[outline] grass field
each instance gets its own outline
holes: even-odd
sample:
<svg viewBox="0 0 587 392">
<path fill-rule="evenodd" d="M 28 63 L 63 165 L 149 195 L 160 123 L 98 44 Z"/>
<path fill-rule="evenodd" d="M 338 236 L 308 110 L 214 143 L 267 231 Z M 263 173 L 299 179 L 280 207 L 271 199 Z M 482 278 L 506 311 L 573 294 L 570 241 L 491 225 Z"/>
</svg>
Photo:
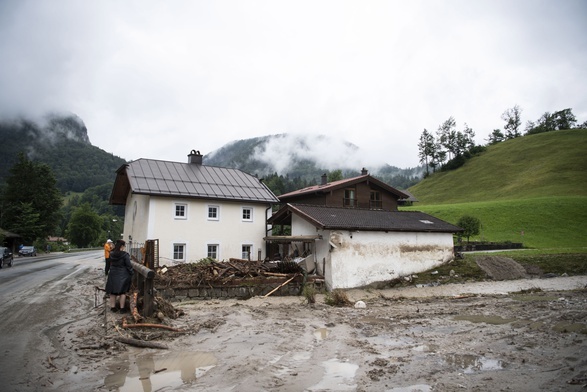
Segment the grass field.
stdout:
<svg viewBox="0 0 587 392">
<path fill-rule="evenodd" d="M 419 201 L 412 207 L 402 207 L 401 210 L 419 210 L 454 224 L 464 215 L 470 215 L 478 218 L 482 223 L 481 233 L 470 240 L 501 242 L 522 242 L 525 247 L 554 252 L 576 252 L 587 253 L 587 159 L 585 153 L 587 149 L 587 130 L 568 130 L 551 132 L 517 138 L 488 147 L 486 152 L 470 160 L 462 167 L 456 170 L 434 174 L 409 189 Z"/>
<path fill-rule="evenodd" d="M 403 207 L 402 210 L 417 210 L 425 212 L 451 223 L 456 224 L 460 217 L 464 215 L 470 215 L 478 218 L 481 222 L 481 231 L 479 235 L 471 238 L 470 240 L 502 242 L 506 241 L 523 243 L 524 247 L 542 249 L 577 249 L 587 253 L 587 231 L 585 227 L 587 220 L 587 196 L 571 196 L 569 197 L 549 197 L 515 200 L 506 200 L 434 205 L 418 205 L 411 207 Z"/>
<path fill-rule="evenodd" d="M 537 198 L 548 196 L 587 196 L 587 159 L 585 153 L 587 149 L 587 129 L 550 132 L 536 135 L 526 136 L 489 146 L 486 152 L 468 161 L 463 167 L 452 171 L 435 173 L 409 189 L 420 200 L 419 205 L 464 203 L 472 202 Z"/>
</svg>

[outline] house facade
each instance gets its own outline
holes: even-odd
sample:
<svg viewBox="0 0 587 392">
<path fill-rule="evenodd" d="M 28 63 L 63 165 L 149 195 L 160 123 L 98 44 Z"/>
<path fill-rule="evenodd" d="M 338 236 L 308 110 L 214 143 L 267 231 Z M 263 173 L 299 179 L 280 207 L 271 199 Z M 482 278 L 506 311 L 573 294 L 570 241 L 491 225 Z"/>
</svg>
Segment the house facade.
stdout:
<svg viewBox="0 0 587 392">
<path fill-rule="evenodd" d="M 207 166 L 202 164 L 202 155 L 193 150 L 188 156 L 188 163 L 183 163 L 143 159 L 136 160 L 119 168 L 110 199 L 111 204 L 125 205 L 124 240 L 140 243 L 157 238 L 159 245 L 159 258 L 161 263 L 194 262 L 207 257 L 219 260 L 231 258 L 252 259 L 265 258 L 265 243 L 263 239 L 267 232 L 267 219 L 271 213 L 271 205 L 279 201 L 274 194 L 256 177 L 236 169 Z"/>
<path fill-rule="evenodd" d="M 373 178 L 364 171 L 359 177 L 314 186 L 280 196 L 280 201 L 287 201 L 268 221 L 272 224 L 291 227 L 291 238 L 313 238 L 314 263 L 317 272 L 324 276 L 328 289 L 361 287 L 378 282 L 383 282 L 425 271 L 445 263 L 453 259 L 453 233 L 462 231 L 462 229 L 425 213 L 397 211 L 397 201 L 407 195 Z M 267 236 L 266 241 L 283 241 L 287 236 Z"/>
</svg>

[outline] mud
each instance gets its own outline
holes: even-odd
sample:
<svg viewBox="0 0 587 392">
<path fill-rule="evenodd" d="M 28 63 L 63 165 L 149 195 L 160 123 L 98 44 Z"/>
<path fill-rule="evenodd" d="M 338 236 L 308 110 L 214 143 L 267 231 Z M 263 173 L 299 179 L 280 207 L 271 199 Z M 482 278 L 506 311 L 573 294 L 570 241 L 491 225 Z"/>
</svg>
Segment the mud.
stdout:
<svg viewBox="0 0 587 392">
<path fill-rule="evenodd" d="M 98 308 L 84 320 L 70 324 L 55 332 L 54 343 L 61 346 L 58 356 L 44 365 L 52 371 L 44 382 L 48 390 L 65 390 L 73 384 L 76 390 L 127 391 L 175 390 L 180 391 L 471 391 L 580 391 L 587 382 L 587 292 L 587 277 L 568 277 L 544 280 L 523 280 L 380 290 L 348 290 L 346 294 L 351 303 L 363 300 L 365 308 L 328 306 L 324 295 L 316 295 L 316 304 L 309 304 L 301 297 L 256 297 L 246 300 L 234 299 L 173 303 L 186 314 L 176 319 L 165 322 L 188 332 L 149 331 L 139 337 L 168 344 L 169 350 L 142 349 L 118 343 L 112 339 L 123 332 L 118 324 L 121 316 L 105 314 Z"/>
<path fill-rule="evenodd" d="M 308 304 L 303 297 L 254 297 L 247 300 L 230 299 L 173 303 L 185 314 L 175 319 L 165 318 L 164 322 L 186 332 L 158 330 L 123 330 L 120 324 L 122 316 L 105 312 L 102 306 L 94 307 L 94 287 L 104 280 L 99 269 L 67 288 L 68 294 L 60 298 L 60 306 L 71 309 L 67 301 L 86 299 L 79 312 L 68 312 L 68 319 L 45 331 L 50 346 L 32 351 L 27 372 L 34 371 L 36 375 L 18 385 L 20 391 L 311 391 L 582 391 L 587 381 L 587 276 L 546 279 L 529 279 L 379 290 L 349 290 L 345 292 L 352 305 L 363 300 L 365 308 L 328 306 L 325 295 L 317 294 L 315 304 Z M 136 348 L 117 342 L 114 338 L 124 335 L 165 344 L 168 350 Z"/>
</svg>

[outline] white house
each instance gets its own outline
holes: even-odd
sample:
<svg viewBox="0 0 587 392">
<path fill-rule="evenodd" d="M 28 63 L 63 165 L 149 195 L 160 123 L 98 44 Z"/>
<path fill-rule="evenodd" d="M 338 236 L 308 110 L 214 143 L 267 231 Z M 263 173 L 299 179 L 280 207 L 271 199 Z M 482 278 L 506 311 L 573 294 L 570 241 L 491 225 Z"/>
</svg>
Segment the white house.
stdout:
<svg viewBox="0 0 587 392">
<path fill-rule="evenodd" d="M 309 247 L 313 248 L 315 266 L 319 274 L 324 276 L 328 289 L 361 287 L 378 282 L 383 282 L 425 271 L 445 263 L 454 258 L 453 235 L 463 229 L 424 213 L 397 211 L 397 203 L 405 194 L 372 177 L 364 170 L 361 176 L 329 183 L 324 178 L 322 184 L 306 188 L 280 196 L 280 200 L 286 204 L 268 220 L 271 225 L 291 226 L 291 236 L 267 236 L 266 241 L 284 244 L 289 238 L 291 243 L 302 242 L 305 253 Z"/>
<path fill-rule="evenodd" d="M 121 166 L 118 170 L 109 203 L 116 205 L 125 205 L 124 240 L 138 243 L 158 239 L 160 262 L 194 262 L 207 257 L 219 260 L 231 258 L 265 258 L 265 243 L 263 239 L 267 234 L 267 219 L 271 213 L 271 205 L 279 201 L 274 194 L 256 177 L 236 169 L 207 166 L 202 164 L 202 154 L 193 150 L 188 156 L 188 163 L 184 163 L 145 159 L 140 159 Z"/>
</svg>

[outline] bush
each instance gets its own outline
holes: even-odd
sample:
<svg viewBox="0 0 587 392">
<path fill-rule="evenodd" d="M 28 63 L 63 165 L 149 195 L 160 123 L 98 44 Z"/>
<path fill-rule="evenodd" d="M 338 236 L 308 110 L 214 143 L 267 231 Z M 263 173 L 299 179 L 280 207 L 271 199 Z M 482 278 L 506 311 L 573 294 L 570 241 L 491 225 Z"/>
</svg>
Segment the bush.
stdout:
<svg viewBox="0 0 587 392">
<path fill-rule="evenodd" d="M 344 291 L 339 289 L 336 289 L 331 292 L 326 294 L 325 301 L 326 305 L 341 307 L 347 306 L 351 306 L 352 304 Z"/>
<path fill-rule="evenodd" d="M 316 298 L 315 298 L 317 291 L 314 285 L 305 285 L 303 289 L 302 294 L 305 298 L 308 304 L 313 304 L 316 302 Z"/>
</svg>

